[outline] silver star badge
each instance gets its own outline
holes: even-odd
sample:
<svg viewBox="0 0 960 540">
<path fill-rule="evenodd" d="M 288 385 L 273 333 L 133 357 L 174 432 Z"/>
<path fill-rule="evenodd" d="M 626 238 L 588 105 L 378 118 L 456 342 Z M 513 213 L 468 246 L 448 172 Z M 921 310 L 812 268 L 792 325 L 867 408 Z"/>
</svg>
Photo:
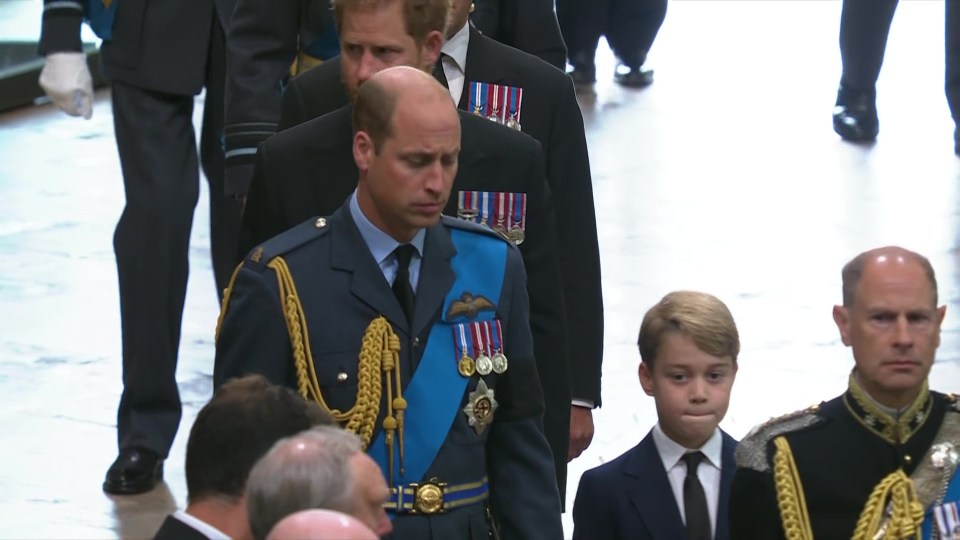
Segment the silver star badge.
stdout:
<svg viewBox="0 0 960 540">
<path fill-rule="evenodd" d="M 475 390 L 469 394 L 467 403 L 462 410 L 467 416 L 469 426 L 474 428 L 477 434 L 480 435 L 488 425 L 492 423 L 494 414 L 499 405 L 494 397 L 494 390 L 488 388 L 481 378 Z"/>
</svg>

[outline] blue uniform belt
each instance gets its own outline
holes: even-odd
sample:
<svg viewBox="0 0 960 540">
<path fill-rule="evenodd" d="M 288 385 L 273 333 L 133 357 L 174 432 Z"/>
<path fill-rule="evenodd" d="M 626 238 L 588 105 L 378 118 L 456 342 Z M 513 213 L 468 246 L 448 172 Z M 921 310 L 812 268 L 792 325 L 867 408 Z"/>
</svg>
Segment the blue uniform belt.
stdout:
<svg viewBox="0 0 960 540">
<path fill-rule="evenodd" d="M 489 493 L 488 480 L 485 478 L 479 482 L 450 485 L 435 479 L 425 482 L 413 483 L 392 487 L 389 501 L 384 504 L 384 508 L 388 511 L 400 514 L 438 514 L 456 508 L 475 504 L 487 499 Z"/>
</svg>

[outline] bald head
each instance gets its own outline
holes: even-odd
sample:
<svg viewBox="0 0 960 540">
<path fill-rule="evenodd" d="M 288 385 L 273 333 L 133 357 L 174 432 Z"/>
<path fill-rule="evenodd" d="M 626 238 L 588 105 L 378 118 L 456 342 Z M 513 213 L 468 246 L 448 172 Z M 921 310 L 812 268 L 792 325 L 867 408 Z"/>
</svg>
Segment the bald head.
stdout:
<svg viewBox="0 0 960 540">
<path fill-rule="evenodd" d="M 289 515 L 276 524 L 267 537 L 267 540 L 290 540 L 307 538 L 321 540 L 376 540 L 377 536 L 357 519 L 345 514 L 330 510 L 312 509 L 302 511 Z"/>
<path fill-rule="evenodd" d="M 430 75 L 414 68 L 406 66 L 398 66 L 383 70 L 375 74 L 360 87 L 354 109 L 353 120 L 354 133 L 366 132 L 374 144 L 374 150 L 378 153 L 384 141 L 394 133 L 392 123 L 396 110 L 416 106 L 429 107 L 429 113 L 455 119 L 457 112 L 448 92 L 439 82 Z"/>
<path fill-rule="evenodd" d="M 924 272 L 933 292 L 932 305 L 936 305 L 938 301 L 936 276 L 932 266 L 927 258 L 917 253 L 898 246 L 886 246 L 866 251 L 858 255 L 843 267 L 842 276 L 843 306 L 850 308 L 855 302 L 857 288 L 864 273 L 873 269 L 890 268 L 897 266 L 916 265 Z"/>
</svg>

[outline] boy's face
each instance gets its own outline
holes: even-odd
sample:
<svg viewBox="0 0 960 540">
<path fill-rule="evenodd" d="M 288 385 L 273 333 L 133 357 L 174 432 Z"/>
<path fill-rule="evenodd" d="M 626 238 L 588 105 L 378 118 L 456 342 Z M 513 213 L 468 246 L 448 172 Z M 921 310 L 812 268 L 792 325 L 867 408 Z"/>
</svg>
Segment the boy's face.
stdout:
<svg viewBox="0 0 960 540">
<path fill-rule="evenodd" d="M 672 332 L 666 335 L 658 351 L 652 368 L 645 363 L 641 363 L 639 370 L 641 384 L 646 394 L 654 397 L 661 428 L 668 437 L 688 449 L 698 449 L 710 438 L 727 411 L 731 391 L 738 366 L 728 357 L 717 357 L 700 350 L 690 338 L 680 333 Z"/>
</svg>

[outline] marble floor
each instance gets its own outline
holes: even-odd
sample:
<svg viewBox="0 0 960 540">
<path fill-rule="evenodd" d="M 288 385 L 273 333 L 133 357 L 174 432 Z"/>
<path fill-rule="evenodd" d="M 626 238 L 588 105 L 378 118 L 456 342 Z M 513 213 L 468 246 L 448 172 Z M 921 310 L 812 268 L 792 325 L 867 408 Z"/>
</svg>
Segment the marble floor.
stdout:
<svg viewBox="0 0 960 540">
<path fill-rule="evenodd" d="M 928 255 L 939 273 L 941 297 L 949 306 L 932 387 L 960 391 L 960 271 L 957 246 L 960 161 L 952 152 L 952 124 L 943 95 L 943 3 L 939 0 L 902 1 L 896 17 L 879 86 L 880 138 L 872 145 L 847 145 L 831 132 L 829 115 L 839 74 L 838 1 L 673 0 L 648 64 L 656 70 L 656 84 L 642 91 L 620 89 L 607 78 L 614 61 L 605 47 L 598 58 L 601 82 L 580 97 L 588 132 L 600 236 L 606 323 L 602 409 L 595 411 L 596 436 L 590 449 L 570 465 L 569 507 L 581 472 L 613 458 L 639 441 L 655 421 L 654 403 L 641 392 L 635 374 L 639 359 L 634 344 L 643 312 L 671 289 L 711 291 L 727 302 L 739 324 L 742 342 L 739 376 L 723 427 L 738 438 L 760 421 L 840 393 L 853 361 L 839 340 L 829 309 L 840 300 L 840 266 L 858 251 L 879 245 L 899 243 Z M 209 397 L 217 307 L 209 258 L 205 192 L 197 208 L 178 379 L 184 401 L 184 419 L 166 467 L 166 484 L 147 495 L 114 498 L 101 492 L 102 476 L 115 455 L 115 410 L 121 386 L 118 302 L 111 239 L 123 202 L 108 96 L 100 92 L 92 121 L 68 118 L 46 105 L 0 114 L 0 480 L 0 538 L 149 538 L 165 514 L 186 502 L 182 470 L 185 439 L 196 411 Z"/>
</svg>

